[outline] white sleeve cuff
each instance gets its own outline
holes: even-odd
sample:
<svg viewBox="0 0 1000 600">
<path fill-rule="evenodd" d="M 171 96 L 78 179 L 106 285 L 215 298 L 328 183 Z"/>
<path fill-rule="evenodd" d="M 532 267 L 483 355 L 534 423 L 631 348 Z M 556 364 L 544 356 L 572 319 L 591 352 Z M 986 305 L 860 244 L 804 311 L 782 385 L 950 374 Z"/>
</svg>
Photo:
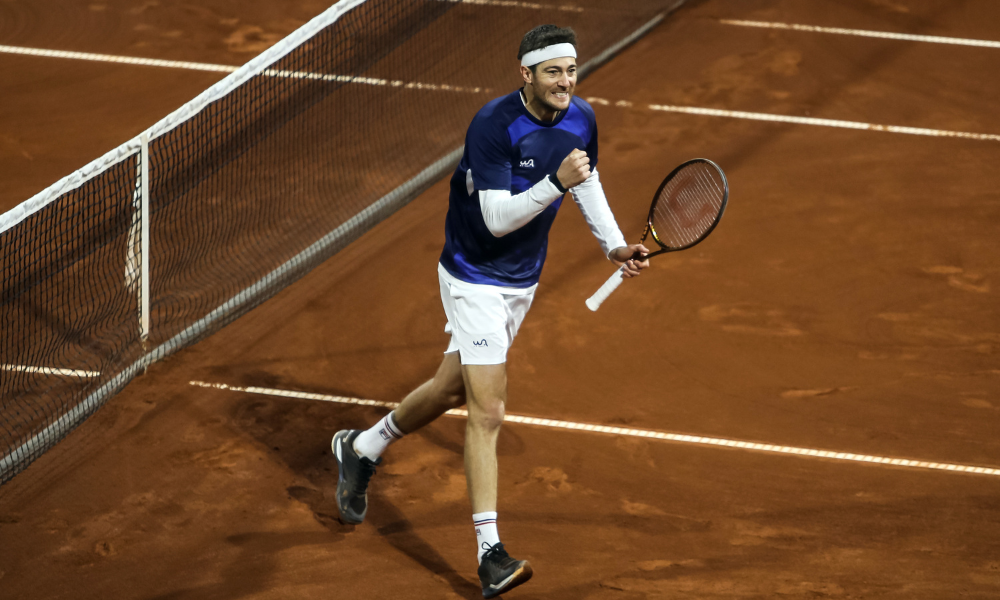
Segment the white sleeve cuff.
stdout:
<svg viewBox="0 0 1000 600">
<path fill-rule="evenodd" d="M 501 237 L 518 229 L 529 222 L 563 194 L 546 176 L 539 182 L 525 192 L 512 196 L 509 190 L 480 190 L 478 194 L 481 209 L 486 225 L 494 236 Z"/>
<path fill-rule="evenodd" d="M 616 248 L 627 246 L 625 239 L 618 226 L 609 206 L 596 168 L 586 180 L 570 190 L 588 225 L 594 235 L 598 240 L 606 257 Z"/>
</svg>

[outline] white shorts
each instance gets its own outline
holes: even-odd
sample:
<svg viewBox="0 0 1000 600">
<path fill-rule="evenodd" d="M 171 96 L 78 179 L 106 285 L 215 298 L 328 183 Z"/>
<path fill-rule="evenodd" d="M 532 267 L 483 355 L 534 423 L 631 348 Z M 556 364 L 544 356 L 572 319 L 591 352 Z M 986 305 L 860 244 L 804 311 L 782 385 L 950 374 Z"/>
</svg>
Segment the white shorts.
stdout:
<svg viewBox="0 0 1000 600">
<path fill-rule="evenodd" d="M 445 353 L 459 352 L 462 365 L 488 365 L 505 363 L 507 351 L 514 339 L 521 323 L 530 308 L 537 285 L 529 288 L 508 288 L 468 283 L 457 279 L 449 273 L 439 264 L 438 270 L 442 301 L 447 318 L 445 332 L 451 334 L 451 340 Z"/>
</svg>

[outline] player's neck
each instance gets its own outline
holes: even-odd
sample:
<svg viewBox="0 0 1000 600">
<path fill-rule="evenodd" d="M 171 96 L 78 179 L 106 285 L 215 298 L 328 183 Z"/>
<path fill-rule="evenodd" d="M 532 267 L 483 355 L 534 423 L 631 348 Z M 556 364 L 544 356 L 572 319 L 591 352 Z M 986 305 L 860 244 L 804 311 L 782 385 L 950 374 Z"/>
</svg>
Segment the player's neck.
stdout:
<svg viewBox="0 0 1000 600">
<path fill-rule="evenodd" d="M 522 88 L 520 96 L 524 105 L 531 115 L 542 122 L 552 121 L 558 116 L 561 111 L 555 110 L 542 102 L 534 95 L 530 87 L 526 86 Z"/>
</svg>

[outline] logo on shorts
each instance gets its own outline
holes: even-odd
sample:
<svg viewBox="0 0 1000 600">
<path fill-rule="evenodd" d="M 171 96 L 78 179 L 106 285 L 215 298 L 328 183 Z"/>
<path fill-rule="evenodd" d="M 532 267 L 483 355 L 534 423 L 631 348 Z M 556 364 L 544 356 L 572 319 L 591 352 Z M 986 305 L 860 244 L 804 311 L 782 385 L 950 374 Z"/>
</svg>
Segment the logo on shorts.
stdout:
<svg viewBox="0 0 1000 600">
<path fill-rule="evenodd" d="M 527 159 L 529 160 L 524 160 L 520 161 L 520 167 L 523 168 L 534 168 L 534 164 L 533 159 Z"/>
<path fill-rule="evenodd" d="M 486 346 L 484 347 L 488 347 L 487 340 L 483 339 L 479 341 L 473 341 L 474 346 L 481 347 Z"/>
</svg>

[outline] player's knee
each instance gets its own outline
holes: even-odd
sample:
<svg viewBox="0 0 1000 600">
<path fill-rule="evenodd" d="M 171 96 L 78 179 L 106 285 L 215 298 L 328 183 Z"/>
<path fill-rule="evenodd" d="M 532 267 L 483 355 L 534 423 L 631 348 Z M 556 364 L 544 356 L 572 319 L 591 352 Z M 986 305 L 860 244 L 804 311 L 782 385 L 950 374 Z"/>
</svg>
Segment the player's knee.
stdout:
<svg viewBox="0 0 1000 600">
<path fill-rule="evenodd" d="M 489 431 L 498 430 L 503 423 L 505 411 L 504 403 L 498 399 L 497 401 L 481 403 L 480 409 L 476 411 L 474 415 L 470 412 L 470 419 L 474 425 L 484 430 Z"/>
<path fill-rule="evenodd" d="M 446 391 L 442 396 L 443 403 L 450 409 L 460 408 L 466 404 L 466 397 L 464 389 L 460 391 Z"/>
<path fill-rule="evenodd" d="M 458 408 L 466 404 L 466 393 L 464 384 L 460 378 L 457 383 L 453 382 L 435 382 L 433 392 L 438 404 L 449 409 Z"/>
</svg>

